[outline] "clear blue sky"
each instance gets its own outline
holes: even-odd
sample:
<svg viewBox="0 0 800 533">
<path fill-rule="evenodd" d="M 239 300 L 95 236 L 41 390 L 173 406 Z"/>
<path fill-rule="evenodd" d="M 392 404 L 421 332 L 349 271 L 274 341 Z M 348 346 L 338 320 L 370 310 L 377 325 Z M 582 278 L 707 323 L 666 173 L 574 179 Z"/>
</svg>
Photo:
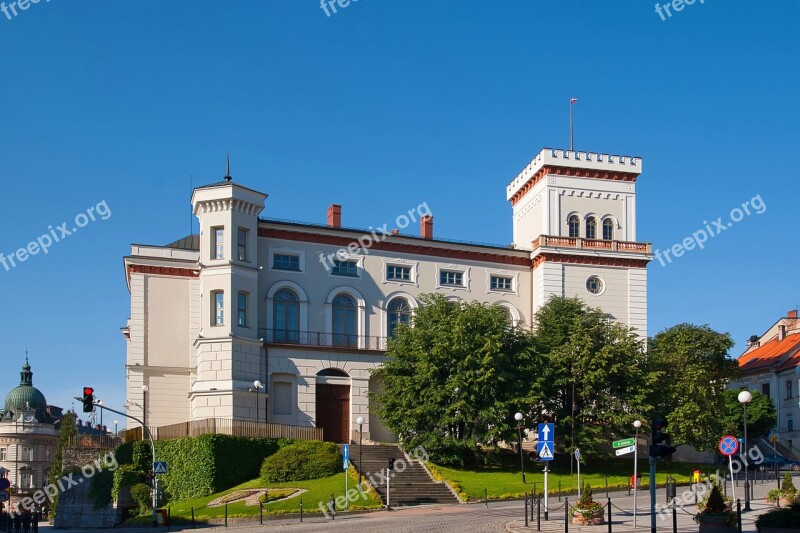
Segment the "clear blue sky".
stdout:
<svg viewBox="0 0 800 533">
<path fill-rule="evenodd" d="M 504 243 L 511 241 L 511 209 L 505 198 L 505 186 L 541 148 L 568 145 L 568 98 L 576 96 L 576 148 L 645 157 L 645 171 L 638 183 L 638 238 L 666 249 L 758 194 L 767 207 L 663 268 L 656 260 L 649 267 L 649 335 L 682 321 L 705 324 L 734 335 L 738 357 L 746 337 L 762 331 L 800 302 L 797 286 L 798 123 L 800 4 L 792 0 L 761 1 L 699 0 L 662 22 L 652 2 L 358 0 L 328 17 L 316 0 L 124 2 L 43 0 L 9 19 L 0 12 L 0 173 L 2 184 L 0 250 L 7 255 L 103 200 L 112 212 L 9 271 L 0 266 L 2 393 L 16 385 L 27 346 L 36 381 L 51 403 L 67 407 L 83 385 L 93 385 L 108 404 L 123 404 L 125 347 L 121 332 L 130 308 L 122 261 L 132 242 L 165 244 L 189 233 L 189 179 L 196 185 L 219 180 L 224 175 L 225 153 L 230 149 L 234 179 L 270 194 L 264 216 L 322 222 L 330 202 L 341 202 L 347 226 L 380 225 L 425 200 L 435 212 L 437 237 Z"/>
</svg>

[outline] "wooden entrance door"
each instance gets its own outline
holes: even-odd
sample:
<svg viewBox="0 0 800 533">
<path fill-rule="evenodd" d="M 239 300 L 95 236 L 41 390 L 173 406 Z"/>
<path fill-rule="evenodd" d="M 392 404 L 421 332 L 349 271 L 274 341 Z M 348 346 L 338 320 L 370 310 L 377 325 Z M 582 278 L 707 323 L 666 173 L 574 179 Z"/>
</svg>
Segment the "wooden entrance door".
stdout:
<svg viewBox="0 0 800 533">
<path fill-rule="evenodd" d="M 346 443 L 350 442 L 349 429 L 349 406 L 350 386 L 344 385 L 316 384 L 316 405 L 317 427 L 323 428 L 323 440 L 339 443 Z"/>
</svg>

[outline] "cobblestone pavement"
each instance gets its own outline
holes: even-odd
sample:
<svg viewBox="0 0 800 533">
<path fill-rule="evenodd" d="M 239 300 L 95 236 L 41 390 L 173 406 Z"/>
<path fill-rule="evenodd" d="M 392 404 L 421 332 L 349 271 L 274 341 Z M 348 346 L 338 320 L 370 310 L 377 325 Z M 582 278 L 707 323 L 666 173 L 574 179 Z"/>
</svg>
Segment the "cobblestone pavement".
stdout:
<svg viewBox="0 0 800 533">
<path fill-rule="evenodd" d="M 442 506 L 424 506 L 350 515 L 339 515 L 334 521 L 317 516 L 306 517 L 301 524 L 298 519 L 267 519 L 262 527 L 257 520 L 231 520 L 230 527 L 219 526 L 203 526 L 196 529 L 203 531 L 253 531 L 266 533 L 271 531 L 292 532 L 371 532 L 407 533 L 428 532 L 486 533 L 498 532 L 517 533 L 537 532 L 535 517 L 525 528 L 522 501 L 490 502 L 488 507 L 481 504 Z M 649 503 L 649 492 L 640 492 L 638 500 L 637 528 L 633 529 L 633 499 L 626 493 L 612 494 L 612 533 L 649 533 L 650 528 Z M 754 484 L 754 497 L 751 512 L 743 514 L 743 533 L 755 533 L 754 519 L 760 514 L 771 508 L 765 501 L 767 490 L 777 487 L 775 483 L 759 483 Z M 541 531 L 564 532 L 564 503 L 553 497 L 550 501 L 550 521 L 541 520 Z M 684 510 L 677 509 L 678 532 L 696 532 L 699 526 L 691 519 L 695 510 L 692 499 Z M 609 526 L 577 526 L 570 524 L 569 533 L 606 533 Z M 672 531 L 672 515 L 670 511 L 663 520 L 657 519 L 657 531 L 667 533 Z M 152 532 L 153 528 L 120 528 L 127 533 Z M 662 505 L 666 499 L 664 491 L 660 490 L 657 495 L 657 505 Z M 595 494 L 595 500 L 606 504 L 605 494 L 598 490 Z M 172 527 L 170 531 L 190 531 L 191 527 Z M 743 488 L 738 487 L 736 496 L 743 497 Z M 678 487 L 679 499 L 687 487 Z M 154 531 L 168 531 L 164 526 Z"/>
</svg>

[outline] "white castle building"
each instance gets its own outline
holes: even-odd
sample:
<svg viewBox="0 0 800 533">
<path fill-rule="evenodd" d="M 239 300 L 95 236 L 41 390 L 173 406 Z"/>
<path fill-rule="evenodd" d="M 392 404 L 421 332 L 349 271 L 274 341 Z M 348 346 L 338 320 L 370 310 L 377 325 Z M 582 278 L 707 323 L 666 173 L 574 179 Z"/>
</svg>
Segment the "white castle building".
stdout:
<svg viewBox="0 0 800 533">
<path fill-rule="evenodd" d="M 322 427 L 327 441 L 348 442 L 359 416 L 365 416 L 364 436 L 381 442 L 393 438 L 371 411 L 367 394 L 381 387 L 369 374 L 386 359 L 386 341 L 396 324 L 409 322 L 421 294 L 435 292 L 455 300 L 485 302 L 502 306 L 516 325 L 530 329 L 533 315 L 553 295 L 577 296 L 647 336 L 647 263 L 652 259 L 650 243 L 636 242 L 636 180 L 642 170 L 641 158 L 545 149 L 513 179 L 506 192 L 513 209 L 513 243 L 509 246 L 476 245 L 433 238 L 433 220 L 425 203 L 407 214 L 408 221 L 420 224 L 420 235 L 343 228 L 341 206 L 330 205 L 326 224 L 301 224 L 260 217 L 267 195 L 234 182 L 229 175 L 221 182 L 195 189 L 191 199 L 201 232 L 167 245 L 134 245 L 124 261 L 132 312 L 123 332 L 127 339 L 127 393 L 129 413 L 153 427 L 212 417 Z M 254 391 L 254 381 L 264 383 L 264 389 Z"/>
</svg>

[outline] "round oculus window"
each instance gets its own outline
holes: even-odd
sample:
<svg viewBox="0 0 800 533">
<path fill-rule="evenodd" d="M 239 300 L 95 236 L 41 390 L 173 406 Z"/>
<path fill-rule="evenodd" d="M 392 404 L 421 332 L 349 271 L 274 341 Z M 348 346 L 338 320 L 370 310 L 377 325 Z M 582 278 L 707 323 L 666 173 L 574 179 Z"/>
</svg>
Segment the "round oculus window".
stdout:
<svg viewBox="0 0 800 533">
<path fill-rule="evenodd" d="M 599 295 L 603 292 L 605 287 L 603 280 L 596 276 L 590 276 L 586 282 L 586 287 L 587 291 L 595 295 Z"/>
</svg>

